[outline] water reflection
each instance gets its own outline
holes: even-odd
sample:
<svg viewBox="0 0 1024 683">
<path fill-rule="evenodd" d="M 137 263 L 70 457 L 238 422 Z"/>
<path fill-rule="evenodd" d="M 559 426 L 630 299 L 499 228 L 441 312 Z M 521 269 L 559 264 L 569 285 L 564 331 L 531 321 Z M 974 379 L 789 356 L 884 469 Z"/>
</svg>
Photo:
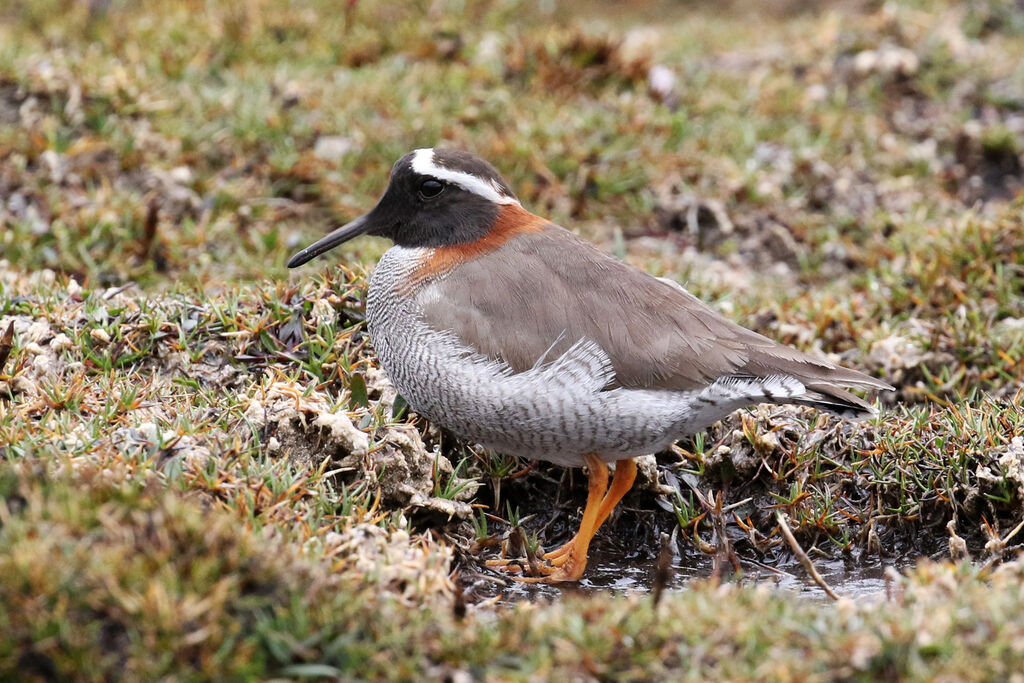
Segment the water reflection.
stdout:
<svg viewBox="0 0 1024 683">
<path fill-rule="evenodd" d="M 654 560 L 623 560 L 621 556 L 596 550 L 591 553 L 586 577 L 577 584 L 546 585 L 515 582 L 503 589 L 493 583 L 491 590 L 476 590 L 482 598 L 501 594 L 500 602 L 509 604 L 524 601 L 559 598 L 567 594 L 585 595 L 596 592 L 629 594 L 650 592 L 653 580 Z M 918 558 L 900 558 L 862 562 L 821 559 L 815 560 L 815 566 L 825 581 L 842 597 L 883 601 L 886 588 L 886 568 L 890 566 L 902 571 L 916 564 Z M 828 601 L 828 597 L 795 561 L 782 568 L 766 568 L 741 559 L 742 575 L 734 574 L 723 579 L 743 585 L 770 584 L 782 591 L 792 592 L 812 601 Z M 710 558 L 688 556 L 674 561 L 672 575 L 666 590 L 684 590 L 692 581 L 710 578 L 714 570 Z M 490 596 L 480 595 L 489 592 Z"/>
</svg>

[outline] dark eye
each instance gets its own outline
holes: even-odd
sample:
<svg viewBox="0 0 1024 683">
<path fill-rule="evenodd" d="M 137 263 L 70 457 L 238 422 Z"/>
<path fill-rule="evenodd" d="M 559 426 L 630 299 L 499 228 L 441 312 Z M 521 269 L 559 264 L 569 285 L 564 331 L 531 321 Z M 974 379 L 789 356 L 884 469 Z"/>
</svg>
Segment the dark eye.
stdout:
<svg viewBox="0 0 1024 683">
<path fill-rule="evenodd" d="M 445 186 L 444 183 L 434 179 L 427 179 L 422 181 L 419 187 L 418 192 L 421 198 L 430 199 L 438 196 L 443 191 Z"/>
</svg>

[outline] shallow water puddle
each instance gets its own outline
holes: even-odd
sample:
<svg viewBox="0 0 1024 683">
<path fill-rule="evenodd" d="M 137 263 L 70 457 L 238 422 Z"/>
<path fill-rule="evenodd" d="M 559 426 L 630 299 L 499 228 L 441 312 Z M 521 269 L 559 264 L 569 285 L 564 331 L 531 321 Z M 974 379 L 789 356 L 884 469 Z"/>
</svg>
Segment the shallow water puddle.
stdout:
<svg viewBox="0 0 1024 683">
<path fill-rule="evenodd" d="M 596 592 L 629 593 L 648 593 L 653 587 L 654 560 L 625 560 L 607 551 L 594 550 L 591 554 L 586 577 L 577 584 L 547 585 L 514 582 L 502 590 L 495 583 L 492 595 L 501 594 L 500 602 L 511 603 L 541 599 L 553 599 L 572 594 L 585 595 Z M 815 560 L 815 566 L 822 577 L 836 593 L 845 598 L 884 601 L 886 596 L 886 568 L 891 566 L 900 571 L 913 566 L 919 558 L 899 558 L 867 563 L 857 563 L 841 560 Z M 791 592 L 811 601 L 829 601 L 827 596 L 796 561 L 782 568 L 766 568 L 741 560 L 742 575 L 730 575 L 724 580 L 747 585 L 764 584 L 773 585 L 779 590 Z M 709 578 L 714 571 L 711 559 L 685 557 L 674 560 L 667 590 L 685 590 L 690 582 Z"/>
</svg>

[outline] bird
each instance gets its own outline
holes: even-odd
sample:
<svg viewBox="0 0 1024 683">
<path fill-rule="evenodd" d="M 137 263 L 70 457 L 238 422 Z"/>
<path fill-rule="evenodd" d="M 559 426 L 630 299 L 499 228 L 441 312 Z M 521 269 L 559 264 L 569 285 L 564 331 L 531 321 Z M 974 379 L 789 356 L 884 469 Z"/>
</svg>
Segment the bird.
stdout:
<svg viewBox="0 0 1024 683">
<path fill-rule="evenodd" d="M 726 319 L 673 280 L 656 277 L 618 259 L 559 225 L 526 209 L 493 165 L 468 151 L 423 147 L 401 157 L 392 167 L 387 188 L 374 208 L 293 255 L 286 264 L 292 269 L 357 236 L 374 235 L 392 240 L 370 277 L 366 303 L 366 324 L 379 364 L 413 411 L 459 436 L 499 453 L 588 470 L 588 495 L 578 530 L 568 542 L 546 554 L 530 577 L 521 561 L 498 559 L 487 563 L 522 581 L 552 583 L 582 579 L 592 538 L 636 480 L 636 457 L 660 452 L 680 438 L 698 433 L 738 409 L 760 403 L 807 405 L 853 419 L 874 414 L 871 404 L 846 390 L 893 389 L 886 382 L 781 344 Z"/>
</svg>

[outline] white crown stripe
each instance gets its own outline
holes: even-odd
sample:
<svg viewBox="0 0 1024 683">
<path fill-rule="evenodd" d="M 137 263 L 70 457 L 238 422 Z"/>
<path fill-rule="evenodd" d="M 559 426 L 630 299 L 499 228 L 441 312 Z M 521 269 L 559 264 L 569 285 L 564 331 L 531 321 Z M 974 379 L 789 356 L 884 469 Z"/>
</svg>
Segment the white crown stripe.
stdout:
<svg viewBox="0 0 1024 683">
<path fill-rule="evenodd" d="M 471 174 L 441 167 L 433 163 L 434 151 L 431 147 L 415 150 L 412 162 L 412 170 L 420 175 L 430 176 L 457 185 L 463 189 L 497 204 L 520 204 L 515 198 L 503 195 L 493 182 Z"/>
</svg>

